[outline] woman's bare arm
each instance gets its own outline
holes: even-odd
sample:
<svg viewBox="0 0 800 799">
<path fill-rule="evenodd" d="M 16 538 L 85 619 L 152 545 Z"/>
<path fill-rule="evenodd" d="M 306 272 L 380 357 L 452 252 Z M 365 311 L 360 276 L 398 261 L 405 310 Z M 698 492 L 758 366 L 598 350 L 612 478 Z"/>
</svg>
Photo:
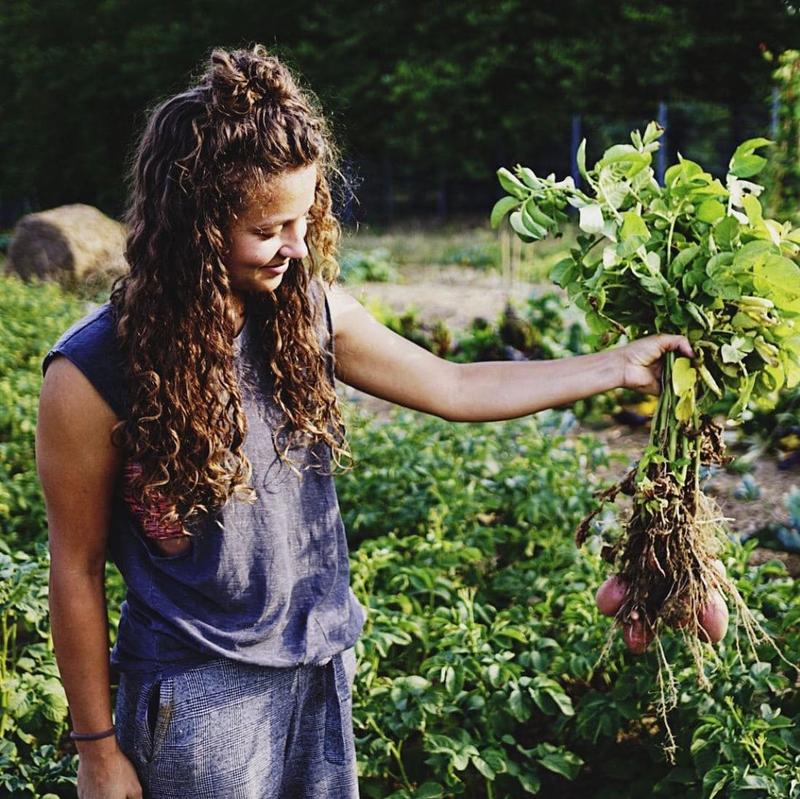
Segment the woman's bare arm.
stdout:
<svg viewBox="0 0 800 799">
<path fill-rule="evenodd" d="M 617 350 L 550 361 L 514 362 L 496 362 L 457 364 L 438 357 L 380 324 L 362 305 L 338 286 L 327 292 L 335 337 L 336 376 L 349 385 L 391 402 L 435 415 L 450 421 L 495 421 L 519 417 L 575 401 L 619 386 L 623 377 L 623 363 Z"/>
<path fill-rule="evenodd" d="M 96 732 L 108 729 L 112 723 L 109 674 L 108 620 L 104 584 L 106 548 L 113 490 L 121 465 L 120 453 L 111 443 L 110 434 L 117 417 L 81 372 L 64 357 L 58 357 L 49 365 L 41 390 L 36 437 L 36 457 L 38 473 L 44 492 L 48 521 L 51 560 L 49 590 L 51 625 L 57 663 L 68 699 L 73 728 L 80 732 Z M 118 750 L 114 736 L 77 744 L 81 756 L 107 755 Z"/>
<path fill-rule="evenodd" d="M 686 357 L 694 357 L 688 341 L 684 336 L 670 335 L 650 336 L 619 347 L 591 354 L 544 361 L 516 362 L 497 361 L 461 364 L 444 360 L 397 334 L 378 322 L 361 304 L 338 286 L 326 291 L 330 306 L 335 339 L 336 376 L 345 383 L 382 399 L 438 416 L 449 421 L 482 422 L 513 419 L 563 405 L 621 386 L 654 394 L 660 391 L 661 356 L 668 351 L 678 351 Z"/>
</svg>

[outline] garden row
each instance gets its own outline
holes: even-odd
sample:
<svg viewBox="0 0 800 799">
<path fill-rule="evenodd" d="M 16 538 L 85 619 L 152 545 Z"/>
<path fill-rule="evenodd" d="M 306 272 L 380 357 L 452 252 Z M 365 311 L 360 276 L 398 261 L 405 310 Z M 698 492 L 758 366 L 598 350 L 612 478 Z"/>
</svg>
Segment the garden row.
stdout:
<svg viewBox="0 0 800 799">
<path fill-rule="evenodd" d="M 711 690 L 699 690 L 679 638 L 664 641 L 679 683 L 679 703 L 669 718 L 678 743 L 677 762 L 670 766 L 662 756 L 663 730 L 652 709 L 656 688 L 655 654 L 633 658 L 617 640 L 601 667 L 595 665 L 607 637 L 608 621 L 598 614 L 592 594 L 607 575 L 595 533 L 580 552 L 571 541 L 576 524 L 594 506 L 593 492 L 605 486 L 597 477 L 612 457 L 594 437 L 566 438 L 561 412 L 496 424 L 453 424 L 412 412 L 397 412 L 389 423 L 380 425 L 348 408 L 348 427 L 357 467 L 336 480 L 350 543 L 353 588 L 369 615 L 359 644 L 354 713 L 362 796 L 375 798 L 560 796 L 713 798 L 797 797 L 800 778 L 800 699 L 789 668 L 767 647 L 751 658 L 732 627 L 707 669 Z M 0 652 L 0 792 L 17 797 L 75 796 L 76 755 L 67 738 L 67 707 L 53 653 L 47 610 L 48 563 L 46 521 L 32 453 L 42 355 L 63 329 L 85 312 L 84 304 L 48 285 L 30 286 L 3 279 L 1 296 L 0 417 L 0 616 L 3 648 Z M 751 546 L 731 547 L 723 558 L 741 593 L 792 663 L 800 661 L 800 596 L 782 564 L 772 561 L 758 568 L 747 565 Z M 107 586 L 111 638 L 115 638 L 124 587 L 117 570 L 109 564 Z M 608 513 L 597 524 L 602 527 L 619 525 Z"/>
</svg>

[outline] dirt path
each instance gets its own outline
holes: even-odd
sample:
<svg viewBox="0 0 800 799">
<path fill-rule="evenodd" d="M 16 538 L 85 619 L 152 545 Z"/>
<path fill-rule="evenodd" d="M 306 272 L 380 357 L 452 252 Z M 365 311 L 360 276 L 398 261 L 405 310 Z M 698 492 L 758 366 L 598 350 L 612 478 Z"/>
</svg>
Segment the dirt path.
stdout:
<svg viewBox="0 0 800 799">
<path fill-rule="evenodd" d="M 421 266 L 404 268 L 405 283 L 365 283 L 347 289 L 362 302 L 371 299 L 376 299 L 390 307 L 393 312 L 401 313 L 413 307 L 419 311 L 418 317 L 424 322 L 443 321 L 454 330 L 466 330 L 473 318 L 481 316 L 493 321 L 503 309 L 509 297 L 522 305 L 532 293 L 538 295 L 547 291 L 558 291 L 557 287 L 550 285 L 538 285 L 517 281 L 512 285 L 495 271 L 483 271 L 456 266 L 442 267 Z"/>
<path fill-rule="evenodd" d="M 510 297 L 522 304 L 530 295 L 555 290 L 552 285 L 544 286 L 518 282 L 512 286 L 495 272 L 486 272 L 458 267 L 407 267 L 404 271 L 405 283 L 366 283 L 348 290 L 363 302 L 376 298 L 397 313 L 416 307 L 420 320 L 430 323 L 440 318 L 455 330 L 464 330 L 477 315 L 494 321 Z M 761 490 L 761 496 L 751 502 L 736 499 L 734 492 L 741 481 L 741 476 L 718 470 L 706 483 L 705 490 L 716 498 L 732 530 L 739 533 L 748 533 L 769 523 L 786 520 L 785 496 L 794 485 L 800 487 L 800 474 L 797 469 L 780 471 L 775 456 L 765 456 L 758 459 L 751 475 Z M 616 426 L 601 430 L 590 430 L 579 426 L 573 434 L 592 433 L 605 442 L 611 451 L 624 453 L 631 464 L 640 456 L 648 440 L 648 429 L 632 429 Z M 384 419 L 396 406 L 338 383 L 339 395 L 366 411 Z M 628 467 L 625 462 L 615 462 L 608 476 L 621 477 Z M 800 571 L 800 562 L 792 566 Z"/>
</svg>

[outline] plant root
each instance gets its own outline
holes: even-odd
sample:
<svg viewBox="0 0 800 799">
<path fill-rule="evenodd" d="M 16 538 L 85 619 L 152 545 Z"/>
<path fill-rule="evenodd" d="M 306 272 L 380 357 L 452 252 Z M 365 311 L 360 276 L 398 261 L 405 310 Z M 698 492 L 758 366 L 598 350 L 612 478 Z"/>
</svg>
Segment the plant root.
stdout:
<svg viewBox="0 0 800 799">
<path fill-rule="evenodd" d="M 733 606 L 737 661 L 745 665 L 739 635 L 741 629 L 754 658 L 758 660 L 758 646 L 768 645 L 800 675 L 800 669 L 783 655 L 774 640 L 754 616 L 718 558 L 730 544 L 728 521 L 715 501 L 699 489 L 700 464 L 727 464 L 721 427 L 705 417 L 694 430 L 682 429 L 683 437 L 678 446 L 684 454 L 682 471 L 667 457 L 653 457 L 654 449 L 616 484 L 596 494 L 600 505 L 583 519 L 576 531 L 576 546 L 584 544 L 592 521 L 607 502 L 613 502 L 620 492 L 633 495 L 633 508 L 620 539 L 602 546 L 601 556 L 614 565 L 617 576 L 629 586 L 592 673 L 606 657 L 620 627 L 630 650 L 641 653 L 654 642 L 658 662 L 656 712 L 665 729 L 664 755 L 673 764 L 677 747 L 668 719 L 669 712 L 678 705 L 678 685 L 660 638 L 665 626 L 679 631 L 691 658 L 700 688 L 709 691 L 712 685 L 706 668 L 711 660 L 717 669 L 723 666 L 711 635 L 724 636 L 724 630 L 710 633 L 701 625 L 705 610 L 721 597 Z"/>
</svg>

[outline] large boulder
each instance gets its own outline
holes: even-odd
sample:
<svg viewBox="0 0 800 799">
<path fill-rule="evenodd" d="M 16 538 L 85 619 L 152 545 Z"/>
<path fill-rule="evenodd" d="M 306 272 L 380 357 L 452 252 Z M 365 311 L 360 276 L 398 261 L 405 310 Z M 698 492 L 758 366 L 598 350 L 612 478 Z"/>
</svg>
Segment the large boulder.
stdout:
<svg viewBox="0 0 800 799">
<path fill-rule="evenodd" d="M 124 255 L 126 232 L 122 224 L 106 216 L 96 208 L 83 204 L 71 204 L 24 216 L 15 227 L 9 247 L 7 269 L 26 279 L 33 277 L 55 279 L 68 287 L 88 283 L 107 283 L 128 270 Z"/>
</svg>

